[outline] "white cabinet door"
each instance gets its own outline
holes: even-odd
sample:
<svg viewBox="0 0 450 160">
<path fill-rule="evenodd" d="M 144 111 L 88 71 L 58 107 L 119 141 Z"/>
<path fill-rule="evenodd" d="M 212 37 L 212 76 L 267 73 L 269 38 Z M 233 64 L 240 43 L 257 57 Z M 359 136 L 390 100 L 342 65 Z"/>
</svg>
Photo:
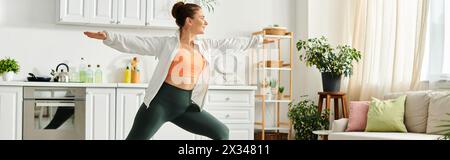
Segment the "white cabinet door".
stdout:
<svg viewBox="0 0 450 160">
<path fill-rule="evenodd" d="M 173 5 L 178 1 L 176 0 L 147 0 L 147 21 L 146 25 L 150 27 L 157 28 L 165 28 L 174 29 L 178 28 L 174 19 L 171 12 L 172 10 Z"/>
<path fill-rule="evenodd" d="M 254 116 L 255 112 L 254 103 L 254 98 L 255 92 L 252 90 L 220 90 L 209 90 L 205 101 L 205 110 L 215 117 L 229 128 L 229 140 L 254 140 Z M 208 138 L 202 136 L 198 136 L 198 140 L 199 139 L 203 140 Z"/>
<path fill-rule="evenodd" d="M 229 131 L 229 140 L 253 140 L 254 138 L 254 128 L 252 125 L 254 124 L 224 124 L 228 127 Z M 209 138 L 204 136 L 198 135 L 197 135 L 196 139 L 199 140 L 212 140 Z"/>
<path fill-rule="evenodd" d="M 89 21 L 89 16 L 88 18 L 89 12 L 89 0 L 59 0 L 59 22 L 68 23 L 88 23 Z"/>
<path fill-rule="evenodd" d="M 0 140 L 22 140 L 22 114 L 23 106 L 22 108 L 23 100 L 23 87 L 0 87 Z"/>
<path fill-rule="evenodd" d="M 117 24 L 118 0 L 91 0 L 89 3 L 89 9 L 90 13 L 89 18 L 90 23 L 99 24 Z"/>
<path fill-rule="evenodd" d="M 119 140 L 124 140 L 128 135 L 132 127 L 134 120 L 136 114 L 139 108 L 142 104 L 144 100 L 145 93 L 145 89 L 132 89 L 118 88 L 117 91 L 117 96 L 116 125 L 116 139 Z"/>
<path fill-rule="evenodd" d="M 153 137 L 152 140 L 195 140 L 197 136 L 196 135 L 185 130 L 181 128 L 170 122 L 168 122 L 164 124 Z"/>
<path fill-rule="evenodd" d="M 146 14 L 146 0 L 118 0 L 118 19 L 117 24 L 120 25 L 143 26 L 145 26 Z"/>
<path fill-rule="evenodd" d="M 87 92 L 86 103 L 86 140 L 111 140 L 115 139 L 115 88 L 88 88 L 86 92 Z"/>
</svg>

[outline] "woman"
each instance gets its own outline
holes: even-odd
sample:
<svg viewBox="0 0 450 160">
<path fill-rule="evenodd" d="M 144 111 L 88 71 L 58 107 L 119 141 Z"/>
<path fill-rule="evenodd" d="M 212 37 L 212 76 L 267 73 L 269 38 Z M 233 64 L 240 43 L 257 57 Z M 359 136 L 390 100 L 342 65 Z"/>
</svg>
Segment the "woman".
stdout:
<svg viewBox="0 0 450 160">
<path fill-rule="evenodd" d="M 255 36 L 251 38 L 240 38 L 220 40 L 195 40 L 197 35 L 204 34 L 204 31 L 208 24 L 206 20 L 201 7 L 195 4 L 179 2 L 173 6 L 172 15 L 176 19 L 176 23 L 180 28 L 176 35 L 172 37 L 150 37 L 128 36 L 107 32 L 85 32 L 85 35 L 91 38 L 102 40 L 104 44 L 122 52 L 156 56 L 159 60 L 153 76 L 147 89 L 145 98 L 135 118 L 133 126 L 127 138 L 129 140 L 139 140 L 150 139 L 165 122 L 171 122 L 180 127 L 190 132 L 208 137 L 215 140 L 227 140 L 229 137 L 229 129 L 214 117 L 202 109 L 206 93 L 208 89 L 209 68 L 210 56 L 209 54 L 212 49 L 217 49 L 223 51 L 226 49 L 233 49 L 244 50 L 255 47 L 263 42 L 263 36 Z"/>
</svg>

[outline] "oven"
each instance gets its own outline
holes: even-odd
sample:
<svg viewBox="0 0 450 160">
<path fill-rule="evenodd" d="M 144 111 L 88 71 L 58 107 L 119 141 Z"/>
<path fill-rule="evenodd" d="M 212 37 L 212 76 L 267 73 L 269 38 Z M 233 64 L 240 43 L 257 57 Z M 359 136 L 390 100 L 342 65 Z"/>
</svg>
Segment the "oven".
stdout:
<svg viewBox="0 0 450 160">
<path fill-rule="evenodd" d="M 23 125 L 23 140 L 85 140 L 85 106 L 86 88 L 49 87 L 24 87 Z"/>
</svg>

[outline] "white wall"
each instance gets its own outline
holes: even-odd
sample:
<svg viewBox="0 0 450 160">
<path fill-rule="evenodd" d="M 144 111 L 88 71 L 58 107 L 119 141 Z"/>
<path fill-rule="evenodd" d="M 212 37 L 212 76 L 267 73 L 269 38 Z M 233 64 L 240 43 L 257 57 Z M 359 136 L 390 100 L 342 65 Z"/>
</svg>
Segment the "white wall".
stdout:
<svg viewBox="0 0 450 160">
<path fill-rule="evenodd" d="M 103 45 L 100 41 L 92 40 L 85 37 L 82 33 L 84 31 L 96 31 L 105 29 L 129 34 L 148 35 L 172 35 L 175 31 L 169 30 L 132 29 L 59 25 L 55 24 L 56 16 L 56 0 L 0 0 L 0 57 L 11 57 L 17 59 L 21 66 L 21 71 L 16 77 L 17 80 L 24 80 L 29 72 L 31 72 L 48 77 L 51 69 L 55 69 L 56 65 L 62 62 L 66 62 L 70 65 L 78 66 L 80 57 L 85 57 L 90 64 L 101 64 L 104 68 L 106 82 L 119 82 L 123 79 L 121 71 L 134 55 L 120 53 Z M 294 11 L 293 4 L 295 0 L 221 0 L 219 5 L 216 8 L 216 12 L 206 17 L 210 24 L 207 29 L 205 37 L 212 38 L 222 38 L 238 36 L 248 36 L 253 32 L 271 24 L 276 23 L 290 28 L 294 28 Z M 141 65 L 143 72 L 142 78 L 143 82 L 148 82 L 155 66 L 154 57 L 137 56 L 141 59 Z"/>
</svg>

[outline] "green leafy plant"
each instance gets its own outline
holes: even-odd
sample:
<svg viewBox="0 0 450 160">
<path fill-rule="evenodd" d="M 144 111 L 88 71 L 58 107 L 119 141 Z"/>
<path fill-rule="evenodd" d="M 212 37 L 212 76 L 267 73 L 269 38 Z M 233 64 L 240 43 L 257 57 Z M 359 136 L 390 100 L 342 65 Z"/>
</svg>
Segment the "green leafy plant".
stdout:
<svg viewBox="0 0 450 160">
<path fill-rule="evenodd" d="M 278 89 L 279 94 L 280 93 L 283 93 L 285 88 L 284 86 L 280 86 Z"/>
<path fill-rule="evenodd" d="M 269 86 L 272 88 L 276 88 L 277 86 L 277 80 L 276 79 L 272 79 L 271 81 L 270 79 Z"/>
<path fill-rule="evenodd" d="M 289 106 L 288 116 L 292 123 L 295 131 L 295 139 L 300 140 L 317 140 L 318 136 L 312 133 L 313 131 L 320 130 L 327 130 L 329 126 L 329 121 L 328 119 L 329 111 L 325 110 L 320 114 L 318 110 L 318 106 L 314 104 L 311 100 L 306 99 L 307 96 L 301 96 L 305 99 L 296 104 L 290 103 Z"/>
<path fill-rule="evenodd" d="M 306 62 L 307 67 L 315 66 L 323 73 L 332 73 L 332 75 L 337 76 L 345 75 L 347 77 L 353 74 L 353 60 L 358 62 L 361 58 L 361 52 L 347 45 L 340 45 L 335 48 L 332 47 L 324 36 L 320 38 L 315 38 L 309 39 L 305 41 L 301 40 L 297 43 L 297 48 L 300 54 L 299 59 Z M 306 50 L 304 54 L 301 53 L 302 50 Z"/>
<path fill-rule="evenodd" d="M 445 128 L 440 132 L 444 132 L 445 133 L 443 137 L 439 139 L 444 140 L 450 140 L 450 120 L 441 120 L 446 123 L 446 124 L 438 126 L 438 127 Z M 450 116 L 450 113 L 447 113 L 448 116 Z"/>
<path fill-rule="evenodd" d="M 198 0 L 200 1 L 200 5 L 207 8 L 208 10 L 208 12 L 214 12 L 215 10 L 215 5 L 217 5 L 217 0 Z"/>
<path fill-rule="evenodd" d="M 7 72 L 11 72 L 11 71 L 15 73 L 19 72 L 20 68 L 20 66 L 19 66 L 17 61 L 13 59 L 9 58 L 4 59 L 0 60 L 0 74 L 6 73 Z"/>
</svg>

